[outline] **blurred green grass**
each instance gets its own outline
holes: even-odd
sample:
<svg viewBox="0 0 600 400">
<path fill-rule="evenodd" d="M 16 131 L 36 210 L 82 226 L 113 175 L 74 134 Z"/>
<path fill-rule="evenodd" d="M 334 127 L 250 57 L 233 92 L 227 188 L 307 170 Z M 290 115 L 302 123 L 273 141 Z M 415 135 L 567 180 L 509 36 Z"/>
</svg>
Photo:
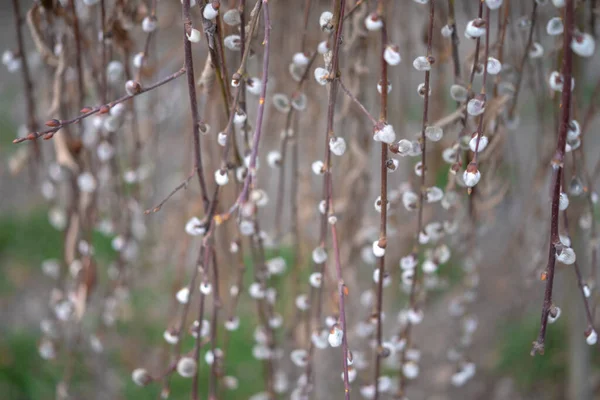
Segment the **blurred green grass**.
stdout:
<svg viewBox="0 0 600 400">
<path fill-rule="evenodd" d="M 6 279 L 0 280 L 0 304 L 6 303 L 19 292 L 25 290 L 33 282 L 51 279 L 42 275 L 40 265 L 43 260 L 51 258 L 61 259 L 63 235 L 49 224 L 46 210 L 39 209 L 23 214 L 12 214 L 0 215 L 0 269 Z M 54 398 L 57 384 L 62 377 L 64 366 L 60 359 L 50 361 L 42 360 L 38 353 L 37 344 L 42 334 L 37 329 L 17 330 L 5 326 L 0 331 L 0 398 L 11 400 L 32 400 Z M 263 371 L 252 355 L 254 329 L 257 323 L 252 302 L 242 303 L 240 309 L 240 328 L 232 333 L 226 350 L 221 337 L 217 346 L 226 351 L 225 373 L 239 378 L 239 389 L 223 392 L 223 399 L 247 398 L 261 391 L 264 386 Z M 117 336 L 136 346 L 142 355 L 148 349 L 161 348 L 164 344 L 163 334 L 166 320 L 148 318 L 147 307 L 165 300 L 164 295 L 170 291 L 153 287 L 134 287 L 130 295 L 133 319 L 126 322 L 118 322 L 114 329 Z M 157 383 L 142 388 L 134 384 L 130 378 L 133 367 L 145 365 L 143 357 L 132 367 L 132 361 L 119 347 L 123 342 L 117 345 L 106 343 L 106 358 L 111 369 L 121 377 L 121 398 L 158 398 L 161 390 L 161 385 Z M 111 249 L 111 238 L 94 232 L 93 243 L 99 263 L 106 266 L 117 254 Z M 295 300 L 284 295 L 290 291 L 290 281 L 281 277 L 273 277 L 269 284 L 277 289 L 280 299 L 277 310 L 282 313 Z M 191 381 L 175 374 L 171 380 L 171 399 L 189 399 Z M 84 360 L 77 360 L 76 374 L 73 378 L 76 385 L 75 392 L 91 386 L 93 377 L 87 372 Z M 200 375 L 200 393 L 206 395 L 210 368 L 204 361 L 205 349 L 201 354 Z M 278 251 L 266 250 L 266 260 L 280 255 L 286 260 L 288 268 L 285 274 L 289 274 L 293 252 L 286 247 Z M 248 285 L 254 280 L 252 259 L 247 257 L 245 261 L 247 268 L 244 284 Z M 185 350 L 193 348 L 193 339 L 187 335 L 181 347 Z M 298 279 L 308 280 L 309 268 L 304 268 Z M 224 330 L 221 322 L 218 330 Z M 164 281 L 167 286 L 171 281 Z M 41 294 L 39 301 L 44 301 Z"/>
</svg>

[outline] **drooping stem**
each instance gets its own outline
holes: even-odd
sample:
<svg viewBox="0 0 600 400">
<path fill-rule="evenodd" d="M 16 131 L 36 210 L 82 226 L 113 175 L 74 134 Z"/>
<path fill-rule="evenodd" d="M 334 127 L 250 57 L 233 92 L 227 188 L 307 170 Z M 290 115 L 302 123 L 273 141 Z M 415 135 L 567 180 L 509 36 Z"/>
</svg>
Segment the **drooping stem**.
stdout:
<svg viewBox="0 0 600 400">
<path fill-rule="evenodd" d="M 413 256 L 418 258 L 420 247 L 420 235 L 423 228 L 423 208 L 426 198 L 426 180 L 427 170 L 426 141 L 427 139 L 425 134 L 428 123 L 430 80 L 430 70 L 425 71 L 424 94 L 424 101 L 420 141 L 421 149 L 421 176 L 419 192 L 419 204 L 417 222 L 417 228 L 414 240 Z M 402 372 L 402 368 L 406 362 L 406 350 L 411 346 L 411 336 L 412 324 L 409 319 L 401 337 L 406 340 L 406 344 L 400 354 L 401 368 L 399 376 L 398 396 L 405 396 L 406 384 L 406 378 Z M 434 14 L 435 10 L 434 5 L 435 1 L 430 1 L 428 34 L 427 41 L 427 58 L 433 59 L 432 43 L 433 37 Z M 412 310 L 417 308 L 417 287 L 420 281 L 419 268 L 415 267 L 410 288 L 409 299 L 409 306 Z"/>
<path fill-rule="evenodd" d="M 193 28 L 191 19 L 190 0 L 183 0 L 182 5 L 183 31 L 184 50 L 185 66 L 187 79 L 189 100 L 192 118 L 192 132 L 194 151 L 194 166 L 200 187 L 204 210 L 207 211 L 209 205 L 209 201 L 202 163 L 202 157 L 199 126 L 200 122 L 195 85 L 194 67 L 193 62 L 192 47 L 192 43 L 188 38 L 188 34 L 190 34 Z"/>
<path fill-rule="evenodd" d="M 562 246 L 559 237 L 559 204 L 561 181 L 563 171 L 566 141 L 569 124 L 571 103 L 572 55 L 571 44 L 574 26 L 574 0 L 566 0 L 564 11 L 564 26 L 562 74 L 561 117 L 555 154 L 552 160 L 552 174 L 551 178 L 552 190 L 550 237 L 547 266 L 541 277 L 546 281 L 546 286 L 541 316 L 540 330 L 537 339 L 533 343 L 531 355 L 538 353 L 543 354 L 549 313 L 552 306 L 553 283 L 558 246 Z"/>
<path fill-rule="evenodd" d="M 373 383 L 375 390 L 374 400 L 379 398 L 379 387 L 378 383 L 379 379 L 383 352 L 382 342 L 383 328 L 382 320 L 383 298 L 383 283 L 385 275 L 385 253 L 378 260 L 378 268 L 379 278 L 377 283 L 376 304 L 376 339 L 374 376 Z M 385 7 L 384 2 L 379 0 L 377 11 L 383 23 L 381 31 L 380 68 L 380 82 L 382 88 L 380 98 L 380 123 L 387 123 L 388 93 L 387 89 L 388 85 L 388 78 L 387 63 L 384 56 L 388 39 L 386 22 L 384 17 L 385 13 Z M 388 152 L 388 143 L 381 143 L 380 170 L 380 224 L 378 246 L 385 249 L 387 245 L 387 180 L 388 170 L 387 166 Z"/>
<path fill-rule="evenodd" d="M 513 119 L 516 108 L 518 104 L 518 99 L 525 69 L 526 62 L 529 57 L 529 53 L 533 42 L 533 35 L 535 27 L 536 22 L 537 10 L 538 3 L 534 1 L 533 3 L 533 7 L 530 19 L 530 27 L 527 42 L 524 51 L 523 55 L 520 62 L 517 77 L 517 81 L 515 85 L 515 91 L 512 104 L 508 114 L 509 116 L 509 120 Z"/>
</svg>

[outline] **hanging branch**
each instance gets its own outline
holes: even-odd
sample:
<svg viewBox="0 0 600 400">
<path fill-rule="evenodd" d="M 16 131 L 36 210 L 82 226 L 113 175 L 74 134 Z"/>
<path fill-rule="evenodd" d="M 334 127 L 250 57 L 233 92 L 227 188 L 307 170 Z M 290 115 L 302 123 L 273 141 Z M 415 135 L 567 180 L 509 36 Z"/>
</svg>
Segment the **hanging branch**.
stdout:
<svg viewBox="0 0 600 400">
<path fill-rule="evenodd" d="M 383 285 L 385 274 L 385 252 L 378 259 L 378 268 L 379 278 L 377 283 L 376 296 L 376 339 L 374 377 L 373 383 L 375 390 L 374 400 L 379 399 L 379 380 L 381 365 L 381 359 L 383 358 L 384 350 L 382 343 L 383 328 L 382 319 L 383 297 Z M 387 31 L 387 26 L 385 18 L 385 9 L 384 2 L 380 0 L 378 4 L 377 12 L 381 19 L 383 25 L 381 29 L 380 72 L 381 91 L 380 100 L 381 106 L 379 121 L 382 124 L 387 124 L 388 94 L 388 65 L 384 54 L 388 44 Z M 387 195 L 387 183 L 388 169 L 387 165 L 388 157 L 388 144 L 383 142 L 381 144 L 380 169 L 380 204 L 381 202 L 379 237 L 377 247 L 384 249 L 387 247 L 387 208 L 388 204 Z M 429 91 L 429 82 L 427 78 L 425 90 Z"/>
<path fill-rule="evenodd" d="M 420 251 L 420 244 L 419 237 L 423 228 L 423 208 L 426 198 L 426 182 L 427 170 L 426 143 L 427 139 L 425 134 L 428 123 L 430 80 L 430 70 L 425 70 L 424 101 L 420 142 L 421 148 L 421 177 L 419 194 L 417 226 L 413 251 L 413 256 L 417 258 Z M 429 14 L 429 22 L 427 42 L 427 58 L 432 65 L 434 60 L 432 49 L 434 16 L 434 1 L 430 1 Z M 415 267 L 413 279 L 411 283 L 409 298 L 409 305 L 412 309 L 416 309 L 417 305 L 417 286 L 420 280 L 419 272 L 419 268 Z M 406 363 L 406 350 L 411 346 L 411 336 L 412 324 L 409 319 L 401 337 L 406 340 L 406 344 L 401 351 L 400 357 L 401 367 Z M 398 394 L 404 397 L 406 389 L 406 378 L 401 370 L 399 376 L 399 381 Z"/>
<path fill-rule="evenodd" d="M 562 76 L 561 117 L 555 154 L 552 160 L 552 174 L 551 178 L 552 186 L 551 220 L 550 229 L 550 240 L 547 265 L 541 279 L 546 281 L 546 286 L 541 316 L 540 330 L 537 338 L 533 343 L 531 355 L 544 354 L 545 339 L 549 313 L 552 306 L 552 300 L 553 286 L 556 258 L 566 248 L 560 243 L 559 232 L 559 201 L 561 190 L 561 181 L 564 164 L 566 141 L 569 124 L 571 103 L 572 55 L 571 43 L 574 29 L 574 0 L 566 0 L 564 23 Z"/>
</svg>

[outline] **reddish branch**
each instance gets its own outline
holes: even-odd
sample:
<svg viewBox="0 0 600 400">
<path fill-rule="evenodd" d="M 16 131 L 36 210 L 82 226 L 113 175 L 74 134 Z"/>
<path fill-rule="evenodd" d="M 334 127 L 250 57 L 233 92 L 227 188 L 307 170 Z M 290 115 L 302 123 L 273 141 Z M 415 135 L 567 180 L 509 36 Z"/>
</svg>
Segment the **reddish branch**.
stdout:
<svg viewBox="0 0 600 400">
<path fill-rule="evenodd" d="M 323 188 L 323 196 L 325 200 L 325 211 L 322 216 L 320 224 L 320 230 L 319 243 L 324 249 L 327 241 L 327 225 L 332 202 L 330 186 L 332 185 L 331 180 L 331 152 L 329 146 L 330 139 L 335 136 L 333 127 L 335 111 L 335 106 L 339 81 L 340 70 L 339 69 L 339 53 L 344 20 L 345 8 L 346 4 L 345 0 L 340 0 L 335 2 L 334 19 L 334 34 L 330 74 L 331 78 L 329 90 L 326 130 L 324 145 L 325 147 L 325 166 Z M 322 290 L 319 288 L 311 288 L 311 295 L 310 304 L 316 304 L 316 310 L 313 316 L 313 322 L 315 326 L 320 323 L 322 310 Z M 311 386 L 313 377 L 312 376 L 314 346 L 311 340 L 309 347 L 308 363 L 306 368 L 307 384 L 305 390 Z M 347 371 L 347 357 L 344 353 L 344 377 L 345 387 L 349 387 Z M 323 278 L 326 262 L 314 265 L 314 270 L 318 271 Z M 345 391 L 345 395 L 348 400 L 349 397 L 349 391 Z M 344 331 L 342 335 L 346 336 L 347 332 Z"/>
<path fill-rule="evenodd" d="M 533 35 L 536 23 L 537 9 L 538 3 L 533 1 L 533 8 L 530 19 L 531 22 L 529 31 L 528 38 L 524 51 L 524 53 L 521 59 L 518 71 L 517 80 L 515 87 L 515 92 L 513 98 L 513 102 L 508 114 L 509 116 L 509 120 L 512 120 L 518 103 L 518 99 L 525 67 L 533 41 Z"/>
<path fill-rule="evenodd" d="M 376 308 L 376 340 L 377 346 L 375 350 L 374 385 L 375 390 L 374 399 L 379 399 L 379 387 L 378 383 L 380 374 L 381 364 L 381 360 L 383 355 L 382 338 L 383 333 L 382 328 L 383 286 L 385 271 L 385 254 L 378 258 L 378 268 L 379 278 L 377 283 Z M 385 9 L 384 2 L 379 0 L 377 11 L 382 21 L 383 25 L 381 32 L 380 67 L 381 85 L 382 89 L 380 98 L 381 106 L 379 121 L 387 124 L 388 93 L 387 89 L 388 85 L 388 78 L 387 63 L 384 56 L 387 44 L 387 27 L 385 19 Z M 388 170 L 387 166 L 388 154 L 388 144 L 382 142 L 381 147 L 380 170 L 380 226 L 378 246 L 385 249 L 387 245 L 387 182 Z M 429 82 L 427 81 L 425 90 L 429 91 Z"/>
<path fill-rule="evenodd" d="M 104 114 L 108 113 L 113 106 L 131 99 L 134 97 L 150 91 L 171 81 L 179 77 L 185 73 L 187 69 L 183 68 L 176 72 L 162 79 L 147 87 L 142 88 L 137 92 L 133 94 L 123 96 L 108 103 L 91 108 L 87 107 L 82 108 L 82 113 L 78 116 L 69 120 L 61 120 L 53 119 L 46 122 L 46 126 L 51 127 L 45 130 L 29 133 L 26 137 L 13 140 L 13 143 L 19 143 L 30 140 L 35 140 L 43 136 L 43 139 L 51 139 L 57 131 L 66 126 L 77 123 L 86 118 L 97 113 Z"/>
<path fill-rule="evenodd" d="M 204 209 L 206 211 L 209 205 L 208 194 L 203 171 L 199 128 L 200 120 L 198 110 L 197 99 L 195 87 L 195 81 L 192 50 L 192 44 L 188 39 L 187 35 L 190 34 L 193 28 L 191 19 L 190 0 L 183 0 L 182 7 L 182 14 L 184 30 L 183 31 L 185 66 L 187 78 L 188 90 L 192 119 L 192 131 L 194 150 L 194 165 L 200 186 Z"/>
<path fill-rule="evenodd" d="M 28 130 L 33 131 L 37 130 L 37 123 L 33 89 L 33 84 L 29 67 L 29 64 L 25 49 L 22 30 L 23 20 L 20 13 L 19 0 L 13 0 L 13 9 L 16 28 L 18 55 L 21 60 L 21 68 L 24 86 L 25 86 L 26 107 L 27 117 L 27 126 Z"/>
<path fill-rule="evenodd" d="M 430 72 L 429 70 L 425 72 L 424 103 L 421 136 L 421 160 L 422 164 L 420 188 L 419 193 L 419 203 L 417 227 L 413 252 L 414 256 L 418 257 L 420 246 L 419 237 L 423 227 L 423 208 L 426 198 L 426 181 L 427 169 L 426 146 L 426 139 L 425 131 L 428 124 L 429 93 L 430 89 Z M 433 60 L 432 46 L 434 18 L 434 1 L 430 1 L 428 34 L 427 45 L 427 57 L 431 60 Z M 416 265 L 410 290 L 409 299 L 409 305 L 412 309 L 416 309 L 417 305 L 417 286 L 420 279 L 418 266 Z M 402 337 L 406 340 L 406 344 L 400 354 L 401 368 L 406 362 L 406 350 L 411 346 L 411 336 L 412 324 L 409 319 L 403 333 Z M 401 369 L 399 376 L 399 381 L 398 394 L 403 397 L 405 393 L 406 379 Z"/>
<path fill-rule="evenodd" d="M 561 189 L 561 180 L 563 171 L 567 133 L 569 126 L 571 102 L 572 56 L 571 44 L 574 27 L 574 0 L 567 0 L 564 13 L 564 24 L 562 78 L 563 86 L 561 98 L 561 117 L 555 154 L 552 160 L 552 193 L 550 239 L 547 266 L 542 276 L 546 281 L 546 286 L 541 316 L 541 325 L 537 339 L 533 343 L 531 355 L 538 353 L 543 354 L 549 313 L 552 306 L 553 285 L 557 251 L 561 244 L 559 236 L 559 201 Z"/>
</svg>

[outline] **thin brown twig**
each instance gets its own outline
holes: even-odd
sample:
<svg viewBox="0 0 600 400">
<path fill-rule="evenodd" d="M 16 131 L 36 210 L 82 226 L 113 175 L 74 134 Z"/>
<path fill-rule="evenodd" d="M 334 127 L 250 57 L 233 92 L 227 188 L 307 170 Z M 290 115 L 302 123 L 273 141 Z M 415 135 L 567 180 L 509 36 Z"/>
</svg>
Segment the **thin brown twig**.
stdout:
<svg viewBox="0 0 600 400">
<path fill-rule="evenodd" d="M 417 221 L 417 227 L 414 247 L 412 252 L 414 257 L 418 257 L 420 249 L 420 235 L 423 228 L 423 208 L 426 198 L 426 180 L 427 172 L 426 141 L 427 139 L 425 133 L 428 123 L 430 76 L 430 72 L 428 69 L 425 73 L 424 102 L 420 142 L 421 148 L 421 175 L 419 195 L 419 205 Z M 433 58 L 432 46 L 433 38 L 434 12 L 435 13 L 434 1 L 430 1 L 429 14 L 429 21 L 427 43 L 427 57 L 431 59 Z M 420 279 L 419 272 L 419 268 L 415 267 L 414 273 L 411 284 L 409 298 L 409 305 L 412 309 L 416 309 L 417 305 L 417 288 Z M 406 340 L 406 344 L 401 352 L 400 356 L 401 368 L 406 362 L 406 349 L 410 348 L 411 342 L 411 336 L 412 324 L 409 320 L 402 334 L 402 338 Z M 401 370 L 399 375 L 398 396 L 404 396 L 406 389 L 406 378 Z"/>
<path fill-rule="evenodd" d="M 540 330 L 537 338 L 533 343 L 531 355 L 538 353 L 543 354 L 549 313 L 552 305 L 553 284 L 557 252 L 561 246 L 559 234 L 559 201 L 565 153 L 566 140 L 569 124 L 571 101 L 572 57 L 571 43 L 574 27 L 574 0 L 566 0 L 564 11 L 564 20 L 563 55 L 562 73 L 563 85 L 561 99 L 561 120 L 555 154 L 552 160 L 552 194 L 550 238 L 547 266 L 541 278 L 546 281 L 546 286 L 541 316 Z"/>
<path fill-rule="evenodd" d="M 186 70 L 185 68 L 181 68 L 180 70 L 158 81 L 147 87 L 141 88 L 141 90 L 133 94 L 123 96 L 108 103 L 91 108 L 85 107 L 80 115 L 69 120 L 58 120 L 56 119 L 48 121 L 45 124 L 51 128 L 45 130 L 29 133 L 26 137 L 13 140 L 13 143 L 19 143 L 30 140 L 35 140 L 42 136 L 46 139 L 52 138 L 54 134 L 62 128 L 72 124 L 77 123 L 86 118 L 97 113 L 104 114 L 109 112 L 110 108 L 117 104 L 122 103 L 144 93 L 145 93 L 165 84 L 185 74 Z"/>
</svg>

